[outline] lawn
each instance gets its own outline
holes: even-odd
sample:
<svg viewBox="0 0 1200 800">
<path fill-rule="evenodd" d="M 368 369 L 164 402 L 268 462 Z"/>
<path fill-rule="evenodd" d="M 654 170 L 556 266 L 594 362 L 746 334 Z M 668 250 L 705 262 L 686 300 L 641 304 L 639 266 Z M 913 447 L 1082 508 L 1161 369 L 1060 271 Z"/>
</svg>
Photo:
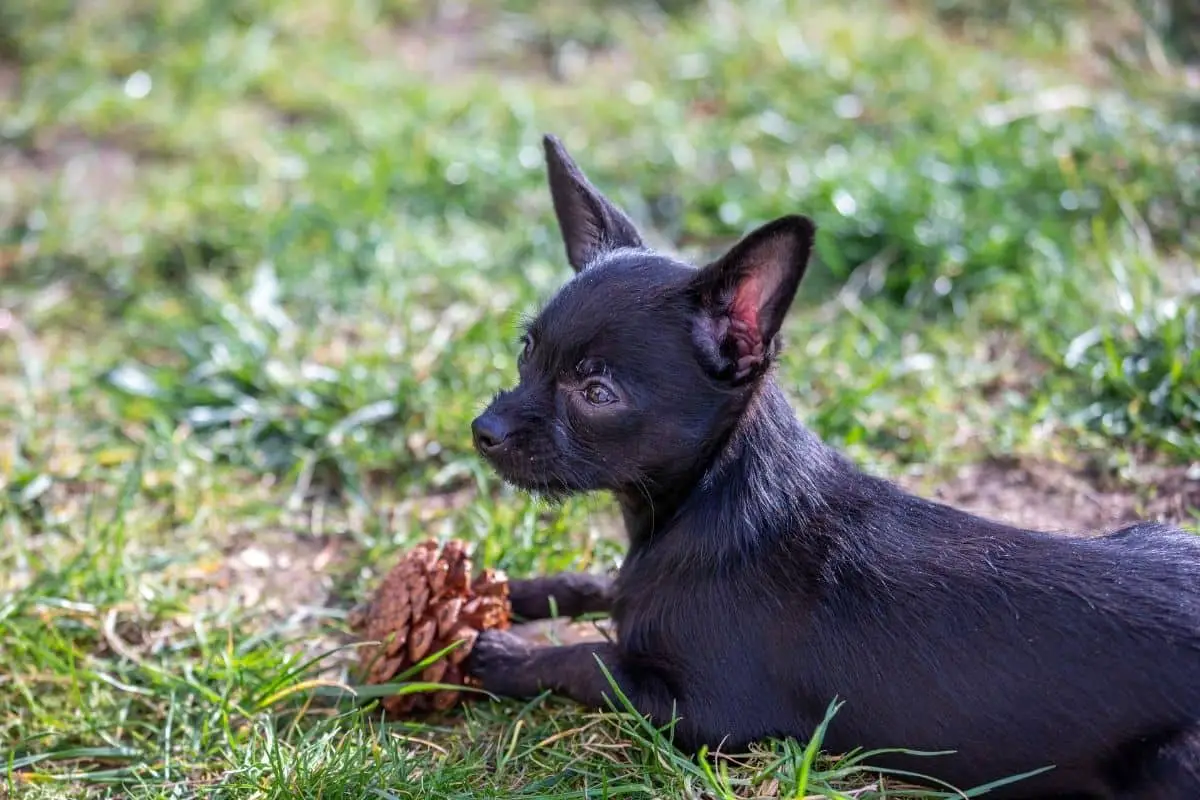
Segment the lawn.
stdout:
<svg viewBox="0 0 1200 800">
<path fill-rule="evenodd" d="M 621 531 L 603 495 L 551 505 L 503 486 L 471 450 L 469 421 L 515 374 L 518 324 L 569 275 L 546 189 L 539 137 L 556 132 L 597 183 L 665 247 L 701 260 L 768 218 L 800 211 L 819 223 L 817 254 L 788 326 L 779 378 L 805 422 L 864 466 L 926 495 L 1029 527 L 1099 531 L 1142 516 L 1200 525 L 1200 49 L 1183 0 L 931 0 L 467 2 L 272 0 L 7 0 L 0 12 L 0 796 L 176 798 L 673 797 L 899 797 L 898 780 L 860 773 L 852 757 L 789 740 L 697 762 L 631 714 L 589 714 L 557 700 L 474 702 L 438 718 L 393 721 L 347 696 L 346 616 L 406 548 L 429 536 L 473 542 L 476 562 L 519 576 L 561 569 L 608 570 L 621 562 Z"/>
</svg>

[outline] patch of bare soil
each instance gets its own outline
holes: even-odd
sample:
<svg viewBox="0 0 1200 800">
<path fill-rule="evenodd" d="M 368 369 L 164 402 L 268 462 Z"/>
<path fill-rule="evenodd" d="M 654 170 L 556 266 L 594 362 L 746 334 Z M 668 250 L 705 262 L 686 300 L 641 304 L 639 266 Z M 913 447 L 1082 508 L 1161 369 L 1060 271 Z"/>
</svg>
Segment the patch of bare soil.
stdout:
<svg viewBox="0 0 1200 800">
<path fill-rule="evenodd" d="M 312 628 L 312 618 L 320 615 L 329 600 L 332 588 L 331 567 L 340 555 L 336 539 L 301 538 L 282 531 L 264 531 L 236 535 L 225 552 L 190 566 L 180 577 L 187 583 L 197 584 L 199 589 L 190 599 L 188 613 L 157 623 L 126 608 L 115 608 L 107 612 L 102 621 L 102 639 L 98 649 L 100 653 L 115 653 L 136 662 L 170 645 L 171 640 L 190 627 L 195 616 L 227 612 L 230 608 L 253 614 L 261 613 L 282 632 L 292 633 Z M 328 649 L 333 642 L 329 638 L 314 636 L 304 640 L 302 649 L 309 654 Z"/>
<path fill-rule="evenodd" d="M 995 520 L 1035 530 L 1081 534 L 1102 533 L 1133 522 L 1148 520 L 1195 525 L 1200 511 L 1200 470 L 1199 466 L 1145 467 L 1134 484 L 1100 476 L 1093 471 L 1048 461 L 998 459 L 965 466 L 945 480 L 932 482 L 928 479 L 903 478 L 898 481 L 909 490 L 929 498 Z"/>
<path fill-rule="evenodd" d="M 370 33 L 364 43 L 369 52 L 377 58 L 394 60 L 404 68 L 444 84 L 464 76 L 481 75 L 500 80 L 517 75 L 524 79 L 543 77 L 558 81 L 569 81 L 588 73 L 602 72 L 611 79 L 633 75 L 633 64 L 624 52 L 612 47 L 589 47 L 572 40 L 555 41 L 553 36 L 538 35 L 523 25 L 519 15 L 504 15 L 482 7 L 447 3 L 425 19 L 393 27 L 382 26 Z"/>
<path fill-rule="evenodd" d="M 124 197 L 134 182 L 136 171 L 135 155 L 114 143 L 93 140 L 83 135 L 58 131 L 54 135 L 39 137 L 29 148 L 0 148 L 0 194 L 7 182 L 10 187 L 59 185 L 63 195 L 74 203 L 98 205 L 111 203 Z"/>
<path fill-rule="evenodd" d="M 334 594 L 335 580 L 342 568 L 348 545 L 345 539 L 335 536 L 302 536 L 286 529 L 239 533 L 225 548 L 220 560 L 206 569 L 203 578 L 206 588 L 193 598 L 192 611 L 196 613 L 235 606 L 259 618 L 262 624 L 291 641 L 287 648 L 297 650 L 302 658 L 314 658 L 349 643 L 345 637 L 321 623 L 330 608 L 340 605 Z M 319 672 L 323 677 L 337 677 L 355 656 L 352 651 L 342 650 L 322 661 Z"/>
<path fill-rule="evenodd" d="M 333 586 L 333 568 L 342 554 L 340 540 L 334 537 L 301 537 L 286 531 L 269 530 L 237 534 L 225 549 L 224 557 L 217 563 L 202 570 L 208 573 L 205 581 L 210 590 L 196 597 L 200 606 L 235 604 L 244 609 L 251 609 L 298 622 L 314 615 L 329 601 Z"/>
<path fill-rule="evenodd" d="M 424 22 L 390 29 L 382 27 L 373 31 L 366 44 L 370 52 L 379 57 L 394 57 L 406 69 L 424 74 L 445 76 L 467 69 L 477 68 L 487 61 L 491 53 L 485 37 L 486 20 L 482 20 L 467 10 L 454 8 L 448 13 L 439 13 Z"/>
<path fill-rule="evenodd" d="M 0 61 L 0 101 L 15 98 L 18 92 L 20 83 L 20 71 L 17 65 L 2 61 Z"/>
<path fill-rule="evenodd" d="M 539 646 L 568 645 L 584 642 L 611 639 L 614 635 L 610 621 L 606 619 L 590 621 L 576 621 L 564 618 L 517 623 L 512 624 L 512 632 Z"/>
</svg>

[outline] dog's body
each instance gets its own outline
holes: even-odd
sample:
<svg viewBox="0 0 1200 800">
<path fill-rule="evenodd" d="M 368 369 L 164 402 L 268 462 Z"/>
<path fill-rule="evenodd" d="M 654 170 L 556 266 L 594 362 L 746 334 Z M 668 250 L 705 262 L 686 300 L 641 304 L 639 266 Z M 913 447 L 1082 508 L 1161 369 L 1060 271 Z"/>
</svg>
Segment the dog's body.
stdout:
<svg viewBox="0 0 1200 800">
<path fill-rule="evenodd" d="M 630 552 L 614 584 L 587 575 L 561 575 L 514 583 L 513 611 L 530 619 L 558 613 L 612 611 L 617 641 L 535 649 L 510 635 L 490 631 L 477 642 L 468 667 L 494 693 L 524 697 L 546 689 L 599 708 L 611 691 L 597 656 L 636 708 L 662 725 L 676 717 L 675 741 L 686 750 L 705 744 L 733 749 L 768 736 L 809 737 L 835 698 L 842 702 L 823 743 L 830 752 L 883 748 L 955 752 L 929 757 L 880 756 L 869 763 L 928 775 L 965 789 L 1046 767 L 1052 768 L 987 796 L 1095 800 L 1197 800 L 1200 796 L 1200 540 L 1179 530 L 1147 522 L 1098 538 L 1068 538 L 1012 528 L 906 494 L 888 482 L 865 475 L 799 424 L 770 374 L 778 330 L 808 261 L 813 226 L 801 217 L 786 217 L 751 233 L 719 261 L 698 270 L 647 250 L 630 221 L 596 191 L 553 138 L 546 139 L 554 204 L 577 277 L 554 298 L 530 329 L 518 389 L 500 396 L 475 423 L 476 444 L 508 481 L 553 495 L 601 489 L 616 493 L 630 537 Z"/>
</svg>

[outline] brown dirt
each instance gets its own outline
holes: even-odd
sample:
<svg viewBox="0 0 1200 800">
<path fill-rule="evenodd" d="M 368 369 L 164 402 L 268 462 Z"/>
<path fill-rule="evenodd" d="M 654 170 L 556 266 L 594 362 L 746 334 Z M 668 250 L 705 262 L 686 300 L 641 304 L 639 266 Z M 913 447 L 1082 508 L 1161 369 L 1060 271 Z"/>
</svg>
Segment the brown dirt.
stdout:
<svg viewBox="0 0 1200 800">
<path fill-rule="evenodd" d="M 231 608 L 255 615 L 264 613 L 279 630 L 297 632 L 311 628 L 311 621 L 329 604 L 332 587 L 330 568 L 340 556 L 336 539 L 301 538 L 283 530 L 236 534 L 225 551 L 191 565 L 179 576 L 184 582 L 197 584 L 201 589 L 189 600 L 189 611 L 162 623 L 127 608 L 110 610 L 103 621 L 103 637 L 98 648 L 100 652 L 114 652 L 135 661 L 169 646 L 173 638 L 192 625 L 194 617 L 223 612 Z M 327 636 L 313 636 L 304 638 L 303 649 L 308 656 L 331 648 L 338 643 Z"/>
<path fill-rule="evenodd" d="M 379 26 L 371 31 L 364 40 L 365 49 L 375 58 L 395 61 L 401 68 L 427 77 L 441 86 L 482 77 L 502 82 L 514 77 L 526 82 L 533 80 L 571 81 L 587 73 L 594 75 L 600 71 L 613 81 L 633 77 L 635 66 L 626 53 L 617 47 L 584 47 L 574 42 L 551 43 L 530 35 L 519 23 L 494 10 L 479 6 L 447 4 L 425 17 L 393 26 Z"/>
<path fill-rule="evenodd" d="M 306 611 L 320 609 L 329 601 L 333 585 L 332 567 L 338 562 L 341 555 L 340 540 L 333 537 L 301 537 L 286 531 L 271 530 L 241 533 L 234 537 L 220 562 L 202 571 L 209 572 L 207 582 L 212 591 L 201 595 L 199 599 L 206 604 L 216 601 L 226 605 L 233 600 L 240 607 L 285 617 L 304 616 Z"/>
<path fill-rule="evenodd" d="M 611 623 L 607 620 L 585 621 L 574 621 L 562 618 L 543 620 L 512 624 L 512 631 L 518 635 L 537 645 L 568 645 L 588 641 L 599 641 L 611 637 Z"/>
<path fill-rule="evenodd" d="M 1140 520 L 1154 520 L 1195 526 L 1200 512 L 1200 466 L 1144 467 L 1133 484 L 1099 476 L 1092 470 L 1046 461 L 997 459 L 963 467 L 947 479 L 902 478 L 899 482 L 914 493 L 1002 522 L 1048 532 L 1098 533 Z"/>
<path fill-rule="evenodd" d="M 16 97 L 20 86 L 20 71 L 17 65 L 2 61 L 0 61 L 0 101 L 11 99 Z"/>
<path fill-rule="evenodd" d="M 76 203 L 100 205 L 113 202 L 125 197 L 135 178 L 136 162 L 134 154 L 113 143 L 93 140 L 81 134 L 58 130 L 51 136 L 43 136 L 27 149 L 0 149 L 0 174 L 13 186 L 46 186 L 58 183 L 64 195 Z"/>
<path fill-rule="evenodd" d="M 447 76 L 479 68 L 488 58 L 489 54 L 484 35 L 487 20 L 479 20 L 478 15 L 464 8 L 437 14 L 426 20 L 392 28 L 382 26 L 372 31 L 365 43 L 369 52 L 380 58 L 395 58 L 404 69 L 433 76 Z"/>
</svg>

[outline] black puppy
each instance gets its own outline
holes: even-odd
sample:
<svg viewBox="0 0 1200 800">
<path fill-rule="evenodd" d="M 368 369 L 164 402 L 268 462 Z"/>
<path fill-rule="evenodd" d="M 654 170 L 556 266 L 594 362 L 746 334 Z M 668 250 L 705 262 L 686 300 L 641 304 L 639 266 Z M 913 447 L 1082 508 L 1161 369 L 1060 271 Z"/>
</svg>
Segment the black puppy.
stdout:
<svg viewBox="0 0 1200 800">
<path fill-rule="evenodd" d="M 828 751 L 885 748 L 955 752 L 929 757 L 879 757 L 873 765 L 921 772 L 965 789 L 1046 767 L 1052 769 L 1000 789 L 994 797 L 1165 800 L 1200 800 L 1200 544 L 1192 535 L 1157 524 L 1138 524 L 1099 538 L 1070 538 L 1016 529 L 907 494 L 891 483 L 864 474 L 798 422 L 771 374 L 778 332 L 807 265 L 815 227 L 803 216 L 785 216 L 750 233 L 719 260 L 697 269 L 648 249 L 630 219 L 597 191 L 554 137 L 545 138 L 551 194 L 574 276 L 526 331 L 517 388 L 501 394 L 472 425 L 476 446 L 506 481 L 551 496 L 606 489 L 619 499 L 630 542 L 628 557 L 611 587 L 598 577 L 564 574 L 517 583 L 512 590 L 515 612 L 531 619 L 549 614 L 551 595 L 564 615 L 611 609 L 617 641 L 534 649 L 509 633 L 487 632 L 477 642 L 468 667 L 495 694 L 526 697 L 545 689 L 601 709 L 611 688 L 596 660 L 600 659 L 637 709 L 661 725 L 677 716 L 676 743 L 690 751 L 703 744 L 736 748 L 766 736 L 808 738 L 835 697 L 844 701 L 824 740 Z"/>
</svg>

